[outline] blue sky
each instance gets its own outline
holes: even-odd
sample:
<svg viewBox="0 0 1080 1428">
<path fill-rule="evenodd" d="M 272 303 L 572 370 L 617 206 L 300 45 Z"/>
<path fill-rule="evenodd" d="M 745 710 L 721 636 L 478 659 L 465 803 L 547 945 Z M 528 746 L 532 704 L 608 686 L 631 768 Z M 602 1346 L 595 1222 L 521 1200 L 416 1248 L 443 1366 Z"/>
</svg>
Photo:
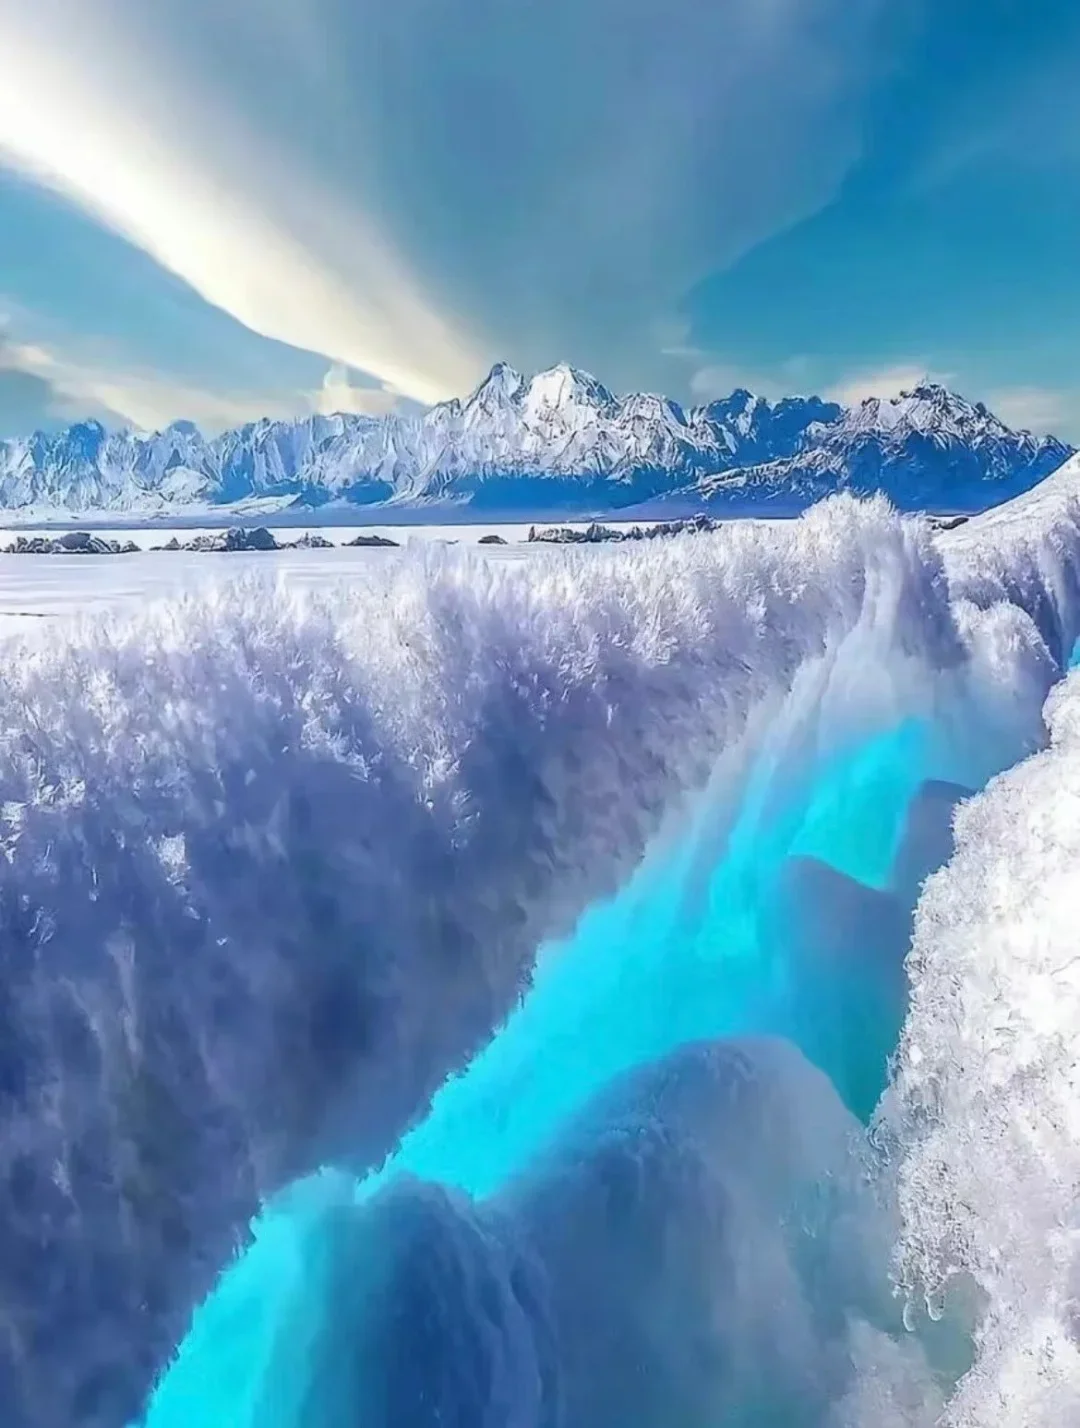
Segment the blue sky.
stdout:
<svg viewBox="0 0 1080 1428">
<path fill-rule="evenodd" d="M 763 392 L 890 393 L 928 373 L 992 404 L 1006 419 L 1080 439 L 1080 6 L 1069 0 L 506 0 L 0 0 L 0 435 L 89 415 L 151 428 L 185 416 L 213 429 L 256 416 L 425 402 L 467 390 L 498 357 L 527 369 L 569 359 L 618 389 L 647 388 L 702 400 L 742 384 Z"/>
</svg>

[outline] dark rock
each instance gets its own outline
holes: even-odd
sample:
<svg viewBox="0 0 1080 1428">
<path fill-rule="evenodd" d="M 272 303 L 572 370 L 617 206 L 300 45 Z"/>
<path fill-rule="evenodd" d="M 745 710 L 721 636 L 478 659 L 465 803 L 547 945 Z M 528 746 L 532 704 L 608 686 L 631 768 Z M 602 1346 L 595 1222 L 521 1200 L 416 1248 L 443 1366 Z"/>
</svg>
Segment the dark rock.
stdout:
<svg viewBox="0 0 1080 1428">
<path fill-rule="evenodd" d="M 362 533 L 352 540 L 345 543 L 348 547 L 374 547 L 397 548 L 399 543 L 389 538 L 376 534 Z"/>
<path fill-rule="evenodd" d="M 31 537 L 19 536 L 13 544 L 7 547 L 6 553 L 20 555 L 112 555 L 137 552 L 139 548 L 132 542 L 128 541 L 122 545 L 118 542 L 86 532 L 76 531 L 63 533 L 57 537 L 35 536 Z"/>
<path fill-rule="evenodd" d="M 534 527 L 530 529 L 528 539 L 529 543 L 571 544 L 584 542 L 587 538 L 586 533 L 567 527 L 552 527 L 538 529 Z M 589 527 L 591 531 L 599 527 Z"/>
<path fill-rule="evenodd" d="M 47 538 L 38 536 L 28 537 L 20 535 L 13 544 L 7 547 L 7 553 L 17 555 L 28 555 L 51 554 L 53 550 L 53 543 Z"/>
<path fill-rule="evenodd" d="M 507 543 L 504 538 L 494 533 L 480 537 L 479 544 L 484 545 L 506 545 Z"/>
<path fill-rule="evenodd" d="M 86 531 L 64 532 L 53 543 L 54 553 L 83 554 L 117 554 L 120 548 L 117 543 L 93 536 Z"/>
<path fill-rule="evenodd" d="M 528 539 L 529 543 L 583 544 L 614 543 L 645 540 L 687 534 L 709 532 L 718 529 L 723 521 L 700 514 L 691 517 L 660 523 L 648 527 L 634 526 L 626 532 L 593 522 L 584 531 L 567 527 L 530 528 Z"/>
<path fill-rule="evenodd" d="M 931 524 L 934 529 L 938 531 L 945 532 L 953 530 L 966 523 L 970 518 L 966 515 L 958 515 L 950 517 L 931 517 Z"/>
<path fill-rule="evenodd" d="M 238 527 L 195 537 L 182 548 L 196 552 L 223 552 L 230 553 L 255 551 L 260 552 L 271 552 L 281 549 L 271 532 L 265 528 L 246 529 Z"/>
<path fill-rule="evenodd" d="M 226 548 L 245 550 L 274 551 L 280 548 L 273 534 L 267 528 L 256 528 L 249 531 L 241 530 L 229 531 L 226 537 L 236 537 L 236 543 Z"/>
</svg>

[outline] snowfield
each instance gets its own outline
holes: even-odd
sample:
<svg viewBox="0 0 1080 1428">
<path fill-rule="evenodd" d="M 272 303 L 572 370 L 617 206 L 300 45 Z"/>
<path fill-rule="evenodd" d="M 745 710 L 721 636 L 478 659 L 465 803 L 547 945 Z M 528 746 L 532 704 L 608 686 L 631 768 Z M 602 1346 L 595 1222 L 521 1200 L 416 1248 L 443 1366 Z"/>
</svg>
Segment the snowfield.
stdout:
<svg viewBox="0 0 1080 1428">
<path fill-rule="evenodd" d="M 235 554 L 151 551 L 150 547 L 168 539 L 173 531 L 103 531 L 106 538 L 130 540 L 144 548 L 139 554 L 93 557 L 77 555 L 0 556 L 0 633 L 13 633 L 39 619 L 136 608 L 146 603 L 226 585 L 243 576 L 300 590 L 326 591 L 364 579 L 369 570 L 401 554 L 391 549 L 342 549 L 345 540 L 357 534 L 353 529 L 318 530 L 332 540 L 335 548 Z M 477 547 L 486 560 L 517 559 L 543 555 L 542 548 L 522 543 Z M 448 537 L 441 528 L 405 536 L 396 528 L 378 528 L 406 544 L 438 543 Z M 183 540 L 216 532 L 219 528 L 194 528 L 179 533 Z M 295 540 L 306 532 L 300 528 L 288 536 Z M 480 536 L 474 534 L 467 543 L 474 545 Z"/>
</svg>

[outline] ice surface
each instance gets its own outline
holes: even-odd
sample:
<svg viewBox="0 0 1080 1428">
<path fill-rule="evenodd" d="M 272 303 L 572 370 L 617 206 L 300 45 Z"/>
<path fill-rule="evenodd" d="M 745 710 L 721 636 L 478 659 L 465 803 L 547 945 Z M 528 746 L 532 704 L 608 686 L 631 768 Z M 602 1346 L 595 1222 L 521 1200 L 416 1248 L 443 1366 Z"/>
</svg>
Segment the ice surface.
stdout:
<svg viewBox="0 0 1080 1428">
<path fill-rule="evenodd" d="M 900 1328 L 886 1273 L 887 1225 L 861 1173 L 857 1125 L 826 1080 L 783 1042 L 725 1042 L 686 1046 L 658 1063 L 616 1079 L 570 1125 L 530 1173 L 487 1202 L 399 1177 L 357 1211 L 341 1207 L 326 1219 L 322 1248 L 338 1281 L 334 1321 L 307 1360 L 280 1334 L 274 1377 L 279 1386 L 304 1369 L 313 1388 L 308 1410 L 292 1417 L 268 1392 L 251 1421 L 266 1424 L 506 1424 L 662 1428 L 672 1422 L 748 1425 L 780 1420 L 794 1428 L 820 1423 L 852 1383 L 851 1320 L 883 1336 Z M 922 1391 L 933 1401 L 932 1377 L 924 1368 Z"/>
<path fill-rule="evenodd" d="M 785 527 L 737 527 L 646 551 L 552 552 L 541 561 L 491 565 L 454 551 L 373 565 L 352 590 L 318 596 L 243 583 L 111 622 L 61 628 L 6 662 L 0 680 L 0 903 L 6 1027 L 0 1155 L 0 1262 L 6 1315 L 0 1377 L 13 1428 L 75 1423 L 114 1428 L 132 1413 L 265 1197 L 330 1160 L 361 1176 L 414 1125 L 394 1164 L 488 1208 L 527 1176 L 611 1080 L 668 1059 L 689 1042 L 767 1029 L 800 1043 L 858 1110 L 884 1074 L 902 921 L 920 874 L 911 808 L 935 782 L 973 788 L 1042 742 L 1041 705 L 1077 635 L 1075 517 L 1065 496 L 1028 517 L 1017 578 L 1013 528 L 990 523 L 960 545 L 875 503 L 838 500 Z M 281 1332 L 318 1290 L 326 1204 L 343 1195 L 348 1223 L 366 1212 L 347 1178 L 309 1181 L 260 1222 L 256 1244 L 204 1310 L 150 1420 L 199 1380 L 272 1397 Z M 836 996 L 869 925 L 893 928 L 865 969 L 884 1006 L 877 1050 L 849 1066 L 850 1016 Z M 879 1376 L 843 1392 L 843 1410 L 886 1393 L 883 1364 L 906 1363 L 904 1346 L 869 1323 L 859 1341 Z M 843 878 L 847 932 L 784 937 Z M 218 1421 L 264 1424 L 225 1397 Z M 322 1346 L 331 1309 L 309 1319 L 312 1355 Z M 486 1117 L 485 1084 L 501 1106 L 528 1113 Z M 819 1039 L 825 1010 L 836 1014 L 837 1034 Z M 541 947 L 535 987 L 516 1011 Z M 488 1126 L 483 1143 L 453 1130 Z"/>
</svg>

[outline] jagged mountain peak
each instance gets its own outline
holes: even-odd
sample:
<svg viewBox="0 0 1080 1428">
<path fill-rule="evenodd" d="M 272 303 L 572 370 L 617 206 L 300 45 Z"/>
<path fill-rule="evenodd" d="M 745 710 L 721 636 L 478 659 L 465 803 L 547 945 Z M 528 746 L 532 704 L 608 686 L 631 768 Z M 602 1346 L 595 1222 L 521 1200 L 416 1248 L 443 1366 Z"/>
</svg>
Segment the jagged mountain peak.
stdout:
<svg viewBox="0 0 1080 1428">
<path fill-rule="evenodd" d="M 500 361 L 494 364 L 487 376 L 478 386 L 467 400 L 466 405 L 485 404 L 511 399 L 520 392 L 524 384 L 523 376 L 508 363 Z"/>
<path fill-rule="evenodd" d="M 87 419 L 70 425 L 61 435 L 63 446 L 70 450 L 94 450 L 107 439 L 108 433 L 103 424 L 98 419 Z"/>
<path fill-rule="evenodd" d="M 712 399 L 700 409 L 721 418 L 751 411 L 760 405 L 769 405 L 766 399 L 758 396 L 745 388 L 736 388 L 729 395 Z"/>
<path fill-rule="evenodd" d="M 899 395 L 899 400 L 915 399 L 936 401 L 944 404 L 948 404 L 958 400 L 964 400 L 943 384 L 926 377 L 907 390 L 900 390 Z"/>
<path fill-rule="evenodd" d="M 591 407 L 599 409 L 612 409 L 617 403 L 611 392 L 590 374 L 563 363 L 533 375 L 526 385 L 525 403 L 531 414 L 541 416 L 545 409 L 555 411 L 570 407 Z"/>
<path fill-rule="evenodd" d="M 981 402 L 974 402 L 939 383 L 927 381 L 890 397 L 869 397 L 848 411 L 842 420 L 848 429 L 892 434 L 893 439 L 903 439 L 906 435 L 917 432 L 941 439 L 951 437 L 978 442 L 992 438 L 1031 437 L 1030 433 L 1012 431 Z"/>
</svg>

